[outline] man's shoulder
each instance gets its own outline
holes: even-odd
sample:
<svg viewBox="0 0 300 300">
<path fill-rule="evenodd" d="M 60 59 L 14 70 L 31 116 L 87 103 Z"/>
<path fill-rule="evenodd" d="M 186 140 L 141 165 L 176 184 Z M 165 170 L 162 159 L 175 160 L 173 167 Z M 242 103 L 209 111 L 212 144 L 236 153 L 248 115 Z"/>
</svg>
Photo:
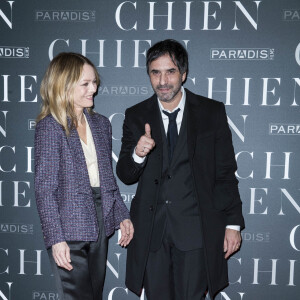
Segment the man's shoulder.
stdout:
<svg viewBox="0 0 300 300">
<path fill-rule="evenodd" d="M 187 101 L 195 105 L 201 105 L 213 108 L 214 107 L 218 107 L 223 106 L 223 103 L 219 101 L 212 99 L 206 97 L 201 95 L 196 94 L 185 88 L 186 96 Z"/>
<path fill-rule="evenodd" d="M 155 103 L 155 94 L 149 98 L 138 103 L 126 109 L 126 113 L 129 114 L 133 113 L 133 114 L 142 112 L 147 111 L 147 109 L 151 108 Z"/>
</svg>

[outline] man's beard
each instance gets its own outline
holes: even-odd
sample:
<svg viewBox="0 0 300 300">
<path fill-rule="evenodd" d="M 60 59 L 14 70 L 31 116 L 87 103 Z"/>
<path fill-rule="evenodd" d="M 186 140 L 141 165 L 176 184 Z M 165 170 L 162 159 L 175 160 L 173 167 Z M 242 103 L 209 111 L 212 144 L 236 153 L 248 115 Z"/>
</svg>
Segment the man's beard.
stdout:
<svg viewBox="0 0 300 300">
<path fill-rule="evenodd" d="M 178 87 L 178 89 L 174 90 L 173 91 L 174 87 L 173 85 L 157 85 L 155 91 L 160 101 L 168 103 L 172 102 L 177 94 L 178 94 L 181 89 L 181 86 Z M 163 89 L 166 88 L 170 90 L 170 92 L 168 93 L 159 93 L 160 89 Z"/>
</svg>

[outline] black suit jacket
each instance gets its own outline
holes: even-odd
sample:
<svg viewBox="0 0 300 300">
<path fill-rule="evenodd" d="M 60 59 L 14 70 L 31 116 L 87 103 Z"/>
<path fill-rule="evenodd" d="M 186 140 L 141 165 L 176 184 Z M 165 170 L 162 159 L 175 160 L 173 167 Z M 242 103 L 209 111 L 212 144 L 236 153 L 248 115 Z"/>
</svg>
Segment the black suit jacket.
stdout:
<svg viewBox="0 0 300 300">
<path fill-rule="evenodd" d="M 189 160 L 191 165 L 194 183 L 196 188 L 196 195 L 199 205 L 203 231 L 203 240 L 206 262 L 210 295 L 213 295 L 228 283 L 227 268 L 227 263 L 224 258 L 223 245 L 226 225 L 240 225 L 243 229 L 244 223 L 242 212 L 242 207 L 238 190 L 238 182 L 235 176 L 235 172 L 237 168 L 232 143 L 231 133 L 227 121 L 224 104 L 192 93 L 186 89 L 187 133 Z M 160 184 L 162 165 L 162 139 L 160 125 L 160 114 L 156 94 L 152 97 L 126 110 L 123 128 L 122 148 L 117 166 L 117 175 L 126 184 L 138 183 L 136 194 L 132 202 L 130 212 L 135 231 L 134 237 L 128 248 L 127 259 L 126 282 L 127 287 L 136 293 L 140 293 L 142 287 L 144 272 L 148 255 Z M 142 164 L 135 163 L 132 157 L 133 151 L 139 139 L 144 133 L 145 123 L 149 123 L 151 127 L 151 136 L 155 140 L 156 146 L 147 157 L 146 161 Z"/>
</svg>

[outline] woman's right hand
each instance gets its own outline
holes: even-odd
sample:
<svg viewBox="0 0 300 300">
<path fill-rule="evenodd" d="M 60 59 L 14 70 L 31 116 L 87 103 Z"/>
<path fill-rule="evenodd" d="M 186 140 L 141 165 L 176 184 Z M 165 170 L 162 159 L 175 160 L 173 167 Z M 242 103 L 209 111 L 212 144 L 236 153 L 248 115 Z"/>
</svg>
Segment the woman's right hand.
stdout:
<svg viewBox="0 0 300 300">
<path fill-rule="evenodd" d="M 58 266 L 64 268 L 69 271 L 71 271 L 73 268 L 71 264 L 70 251 L 70 249 L 67 243 L 65 242 L 62 242 L 52 245 L 52 254 L 55 261 Z"/>
</svg>

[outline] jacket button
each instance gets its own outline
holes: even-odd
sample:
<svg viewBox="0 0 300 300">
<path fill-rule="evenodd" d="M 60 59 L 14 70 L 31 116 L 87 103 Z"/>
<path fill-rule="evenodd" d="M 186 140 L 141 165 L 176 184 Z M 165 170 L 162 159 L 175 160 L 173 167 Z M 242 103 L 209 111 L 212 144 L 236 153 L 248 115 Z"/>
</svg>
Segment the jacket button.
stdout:
<svg viewBox="0 0 300 300">
<path fill-rule="evenodd" d="M 150 211 L 153 211 L 153 207 L 152 204 L 149 208 Z"/>
<path fill-rule="evenodd" d="M 159 182 L 158 179 L 155 179 L 154 182 L 156 184 L 160 183 Z"/>
<path fill-rule="evenodd" d="M 172 177 L 169 173 L 167 176 L 168 179 L 171 179 Z"/>
</svg>

